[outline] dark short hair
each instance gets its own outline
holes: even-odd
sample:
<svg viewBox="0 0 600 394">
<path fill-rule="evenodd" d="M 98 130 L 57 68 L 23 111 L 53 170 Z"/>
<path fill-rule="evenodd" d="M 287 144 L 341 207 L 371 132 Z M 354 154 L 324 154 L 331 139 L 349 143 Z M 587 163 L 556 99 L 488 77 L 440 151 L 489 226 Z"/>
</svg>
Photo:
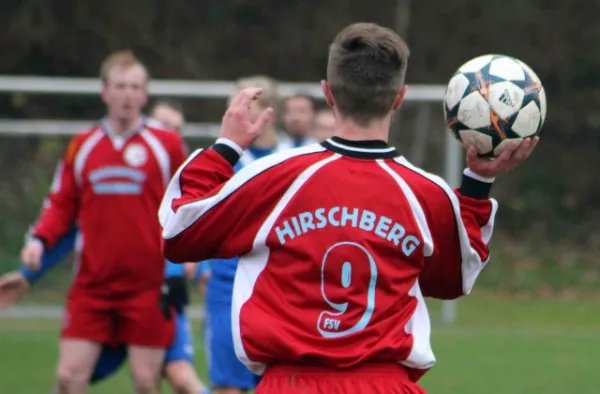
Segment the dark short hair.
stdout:
<svg viewBox="0 0 600 394">
<path fill-rule="evenodd" d="M 348 26 L 339 32 L 330 46 L 327 70 L 327 79 L 337 107 L 342 116 L 351 118 L 361 125 L 366 125 L 374 119 L 382 117 L 390 111 L 399 89 L 403 86 L 406 72 L 408 59 L 410 54 L 407 46 L 400 36 L 390 29 L 371 23 L 358 23 Z"/>
<path fill-rule="evenodd" d="M 150 112 L 152 112 L 157 108 L 163 106 L 171 109 L 182 114 L 184 113 L 184 109 L 182 103 L 178 101 L 167 99 L 157 99 L 153 104 L 151 108 Z"/>
</svg>

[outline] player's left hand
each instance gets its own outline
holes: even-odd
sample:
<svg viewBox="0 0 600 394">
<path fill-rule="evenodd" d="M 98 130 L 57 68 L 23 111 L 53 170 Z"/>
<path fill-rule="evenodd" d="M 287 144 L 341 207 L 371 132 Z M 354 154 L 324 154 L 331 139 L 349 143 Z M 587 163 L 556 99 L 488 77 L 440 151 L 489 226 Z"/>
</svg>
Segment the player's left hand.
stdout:
<svg viewBox="0 0 600 394">
<path fill-rule="evenodd" d="M 26 243 L 21 252 L 21 259 L 23 266 L 32 271 L 37 271 L 40 269 L 42 256 L 44 252 L 44 247 L 42 242 L 38 239 L 33 238 Z"/>
<path fill-rule="evenodd" d="M 479 157 L 477 150 L 473 145 L 468 148 L 466 158 L 469 169 L 480 176 L 488 178 L 494 178 L 501 174 L 512 170 L 526 160 L 531 154 L 538 144 L 539 137 L 524 139 L 520 144 L 516 142 L 512 142 L 507 145 L 494 160 Z"/>
<path fill-rule="evenodd" d="M 266 108 L 253 122 L 251 115 L 250 105 L 262 92 L 262 88 L 247 88 L 242 90 L 234 96 L 222 120 L 221 133 L 220 137 L 234 142 L 241 148 L 245 150 L 258 138 L 265 125 L 270 121 L 273 115 L 273 108 Z"/>
<path fill-rule="evenodd" d="M 8 308 L 14 305 L 28 290 L 30 286 L 28 281 L 22 273 L 18 271 L 13 271 L 0 276 L 0 309 Z"/>
</svg>

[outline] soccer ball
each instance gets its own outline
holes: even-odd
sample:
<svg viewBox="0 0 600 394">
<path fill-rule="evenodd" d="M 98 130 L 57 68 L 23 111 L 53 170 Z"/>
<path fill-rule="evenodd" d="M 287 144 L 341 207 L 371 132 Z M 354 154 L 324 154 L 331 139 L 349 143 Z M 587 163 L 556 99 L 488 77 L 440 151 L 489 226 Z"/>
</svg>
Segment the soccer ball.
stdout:
<svg viewBox="0 0 600 394">
<path fill-rule="evenodd" d="M 521 61 L 509 56 L 489 54 L 475 58 L 462 65 L 452 77 L 448 85 L 444 101 L 444 113 L 448 127 L 455 137 L 466 147 L 475 145 L 481 157 L 495 157 L 509 141 L 522 141 L 523 138 L 536 136 L 540 132 L 546 116 L 546 99 L 545 92 L 540 80 L 531 68 Z"/>
</svg>

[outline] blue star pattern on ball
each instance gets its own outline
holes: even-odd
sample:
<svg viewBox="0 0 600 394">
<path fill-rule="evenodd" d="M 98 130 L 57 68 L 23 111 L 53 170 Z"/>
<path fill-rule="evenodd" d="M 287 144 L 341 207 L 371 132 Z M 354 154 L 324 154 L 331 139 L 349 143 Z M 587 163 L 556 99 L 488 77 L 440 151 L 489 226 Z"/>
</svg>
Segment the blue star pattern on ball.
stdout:
<svg viewBox="0 0 600 394">
<path fill-rule="evenodd" d="M 507 142 L 535 136 L 540 132 L 546 116 L 546 97 L 541 81 L 532 69 L 520 60 L 504 55 L 485 55 L 473 59 L 462 65 L 452 77 L 448 85 L 444 102 L 444 113 L 448 127 L 455 137 L 466 146 L 474 145 L 481 156 L 494 157 Z"/>
</svg>

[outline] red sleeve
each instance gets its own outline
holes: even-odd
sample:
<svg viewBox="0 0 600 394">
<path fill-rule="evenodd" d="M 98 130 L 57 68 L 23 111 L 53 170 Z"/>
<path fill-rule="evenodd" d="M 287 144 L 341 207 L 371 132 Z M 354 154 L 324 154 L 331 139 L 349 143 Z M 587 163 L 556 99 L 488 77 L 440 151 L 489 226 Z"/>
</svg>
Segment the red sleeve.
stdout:
<svg viewBox="0 0 600 394">
<path fill-rule="evenodd" d="M 435 176 L 425 198 L 420 199 L 425 212 L 433 246 L 432 254 L 425 257 L 424 268 L 419 279 L 421 289 L 424 296 L 442 299 L 453 299 L 470 293 L 478 276 L 489 260 L 489 251 L 488 244 L 491 238 L 497 205 L 496 201 L 477 193 L 469 193 L 477 196 L 477 198 L 464 196 L 465 190 L 470 191 L 472 187 L 490 188 L 491 184 L 486 185 L 477 181 L 467 179 L 468 188 L 454 191 L 442 180 Z"/>
<path fill-rule="evenodd" d="M 39 220 L 35 225 L 32 232 L 33 236 L 42 240 L 46 247 L 52 247 L 56 242 L 60 238 L 70 229 L 76 218 L 79 205 L 80 192 L 75 180 L 74 171 L 74 161 L 78 148 L 78 139 L 76 136 L 70 143 L 64 157 L 59 163 L 56 169 L 50 192 L 44 204 Z"/>
<path fill-rule="evenodd" d="M 170 182 L 159 212 L 159 217 L 163 232 L 165 258 L 173 262 L 200 261 L 212 258 L 230 258 L 244 254 L 251 250 L 254 238 L 265 215 L 268 214 L 269 194 L 274 192 L 272 188 L 264 193 L 261 187 L 269 176 L 272 160 L 252 164 L 235 175 L 231 162 L 212 148 L 194 152 L 181 167 Z"/>
</svg>

